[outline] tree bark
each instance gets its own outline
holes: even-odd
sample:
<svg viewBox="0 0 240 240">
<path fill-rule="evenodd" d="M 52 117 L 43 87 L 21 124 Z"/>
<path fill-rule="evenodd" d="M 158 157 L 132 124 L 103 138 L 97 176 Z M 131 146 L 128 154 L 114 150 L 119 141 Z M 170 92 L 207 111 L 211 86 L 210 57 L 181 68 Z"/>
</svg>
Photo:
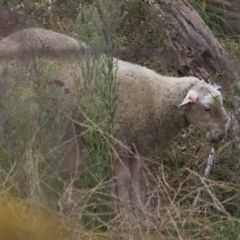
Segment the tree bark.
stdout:
<svg viewBox="0 0 240 240">
<path fill-rule="evenodd" d="M 240 33 L 240 0 L 235 0 L 234 2 L 230 2 L 225 0 L 205 0 L 206 6 L 206 11 L 208 10 L 213 12 L 214 13 L 226 18 L 227 22 L 234 33 Z"/>
<path fill-rule="evenodd" d="M 239 76 L 239 65 L 231 61 L 227 53 L 203 21 L 198 14 L 188 2 L 183 0 L 157 0 L 151 1 L 151 5 L 159 12 L 159 17 L 161 17 L 165 24 L 165 32 L 167 36 L 171 41 L 174 49 L 178 56 L 181 67 L 182 75 L 193 75 L 205 80 L 209 80 L 214 74 L 216 82 L 220 84 L 226 92 L 228 91 L 230 86 Z"/>
</svg>

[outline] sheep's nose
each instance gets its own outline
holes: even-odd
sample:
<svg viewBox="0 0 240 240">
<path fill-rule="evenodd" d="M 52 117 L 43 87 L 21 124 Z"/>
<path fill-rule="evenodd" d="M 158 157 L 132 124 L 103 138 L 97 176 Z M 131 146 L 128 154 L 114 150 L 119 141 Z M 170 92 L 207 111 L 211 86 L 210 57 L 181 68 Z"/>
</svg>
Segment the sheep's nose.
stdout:
<svg viewBox="0 0 240 240">
<path fill-rule="evenodd" d="M 225 135 L 225 133 L 222 133 L 220 134 L 216 137 L 213 137 L 211 140 L 212 143 L 217 143 L 221 141 L 221 139 L 222 141 Z"/>
</svg>

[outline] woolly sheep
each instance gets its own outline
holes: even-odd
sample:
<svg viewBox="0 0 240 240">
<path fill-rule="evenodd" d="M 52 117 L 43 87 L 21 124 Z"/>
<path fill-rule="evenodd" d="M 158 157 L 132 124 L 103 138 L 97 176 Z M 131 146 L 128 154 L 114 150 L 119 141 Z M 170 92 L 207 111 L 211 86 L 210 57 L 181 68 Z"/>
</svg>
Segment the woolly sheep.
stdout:
<svg viewBox="0 0 240 240">
<path fill-rule="evenodd" d="M 141 156 L 149 157 L 151 153 L 165 144 L 171 139 L 178 135 L 181 130 L 187 127 L 191 124 L 198 128 L 200 132 L 204 135 L 207 141 L 212 142 L 218 142 L 223 138 L 225 131 L 225 122 L 222 107 L 222 100 L 221 93 L 203 81 L 193 77 L 183 77 L 179 78 L 163 76 L 151 70 L 144 67 L 126 62 L 119 61 L 118 77 L 121 81 L 119 92 L 118 104 L 120 105 L 116 113 L 116 121 L 121 125 L 121 139 L 127 138 L 126 142 L 130 143 L 134 146 L 133 153 L 137 153 Z M 130 157 L 129 159 L 123 159 L 123 164 L 116 163 L 115 171 L 119 184 L 118 190 L 121 191 L 119 195 L 126 199 L 130 196 L 134 202 L 141 202 L 138 192 L 139 186 L 138 187 L 139 180 L 140 164 L 137 158 Z M 133 188 L 128 189 L 125 187 L 131 183 L 133 184 Z"/>
<path fill-rule="evenodd" d="M 119 151 L 119 159 L 115 165 L 115 173 L 117 181 L 119 197 L 124 201 L 130 198 L 136 202 L 141 203 L 138 193 L 139 189 L 139 183 L 140 162 L 136 155 L 147 157 L 151 155 L 155 150 L 165 144 L 182 130 L 192 124 L 204 135 L 207 141 L 212 142 L 218 142 L 223 138 L 225 131 L 225 122 L 222 107 L 222 98 L 221 93 L 203 81 L 193 77 L 184 77 L 180 78 L 163 76 L 145 67 L 115 59 L 117 62 L 117 79 L 119 83 L 117 106 L 114 120 L 120 127 L 116 135 L 117 138 L 132 148 L 131 153 L 125 157 L 123 152 Z M 85 45 L 80 46 L 76 40 L 65 35 L 48 30 L 36 28 L 30 28 L 14 33 L 0 41 L 0 77 L 5 80 L 11 72 L 12 66 L 27 72 L 24 66 L 29 66 L 25 62 L 31 62 L 32 56 L 37 57 L 48 57 L 62 63 L 62 69 L 59 73 L 58 77 L 69 89 L 70 96 L 74 96 L 74 74 L 82 78 L 81 69 L 76 63 L 76 59 L 71 57 L 80 53 L 82 49 L 86 49 Z M 66 158 L 67 161 L 73 161 L 78 158 L 77 151 L 74 147 Z M 66 135 L 70 138 L 73 133 L 70 126 Z M 74 97 L 68 103 L 74 108 Z"/>
</svg>

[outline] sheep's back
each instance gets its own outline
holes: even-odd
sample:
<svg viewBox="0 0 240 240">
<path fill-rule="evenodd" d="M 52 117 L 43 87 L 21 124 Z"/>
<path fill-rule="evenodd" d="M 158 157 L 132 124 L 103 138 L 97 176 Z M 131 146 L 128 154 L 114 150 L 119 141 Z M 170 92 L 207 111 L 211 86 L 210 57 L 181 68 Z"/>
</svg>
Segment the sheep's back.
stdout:
<svg viewBox="0 0 240 240">
<path fill-rule="evenodd" d="M 79 43 L 74 39 L 63 34 L 44 29 L 38 28 L 27 28 L 29 29 L 24 29 L 16 32 L 1 40 L 0 49 L 1 54 L 0 55 L 0 60 L 13 59 L 31 58 L 35 56 L 33 55 L 40 56 L 51 56 L 55 58 L 65 57 L 67 56 L 69 57 L 79 51 L 80 47 Z"/>
</svg>

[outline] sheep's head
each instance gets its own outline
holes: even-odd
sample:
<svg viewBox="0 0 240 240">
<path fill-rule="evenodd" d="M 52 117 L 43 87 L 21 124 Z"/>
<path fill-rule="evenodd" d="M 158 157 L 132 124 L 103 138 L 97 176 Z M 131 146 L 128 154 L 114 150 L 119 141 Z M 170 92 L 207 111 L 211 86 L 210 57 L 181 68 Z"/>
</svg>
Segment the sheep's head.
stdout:
<svg viewBox="0 0 240 240">
<path fill-rule="evenodd" d="M 186 118 L 188 122 L 196 127 L 205 137 L 207 141 L 214 143 L 218 142 L 224 137 L 225 133 L 225 119 L 222 106 L 222 96 L 220 92 L 214 88 L 209 85 L 205 84 L 199 84 L 188 91 L 187 95 L 183 101 L 178 107 L 184 106 L 188 106 L 186 113 Z"/>
</svg>

